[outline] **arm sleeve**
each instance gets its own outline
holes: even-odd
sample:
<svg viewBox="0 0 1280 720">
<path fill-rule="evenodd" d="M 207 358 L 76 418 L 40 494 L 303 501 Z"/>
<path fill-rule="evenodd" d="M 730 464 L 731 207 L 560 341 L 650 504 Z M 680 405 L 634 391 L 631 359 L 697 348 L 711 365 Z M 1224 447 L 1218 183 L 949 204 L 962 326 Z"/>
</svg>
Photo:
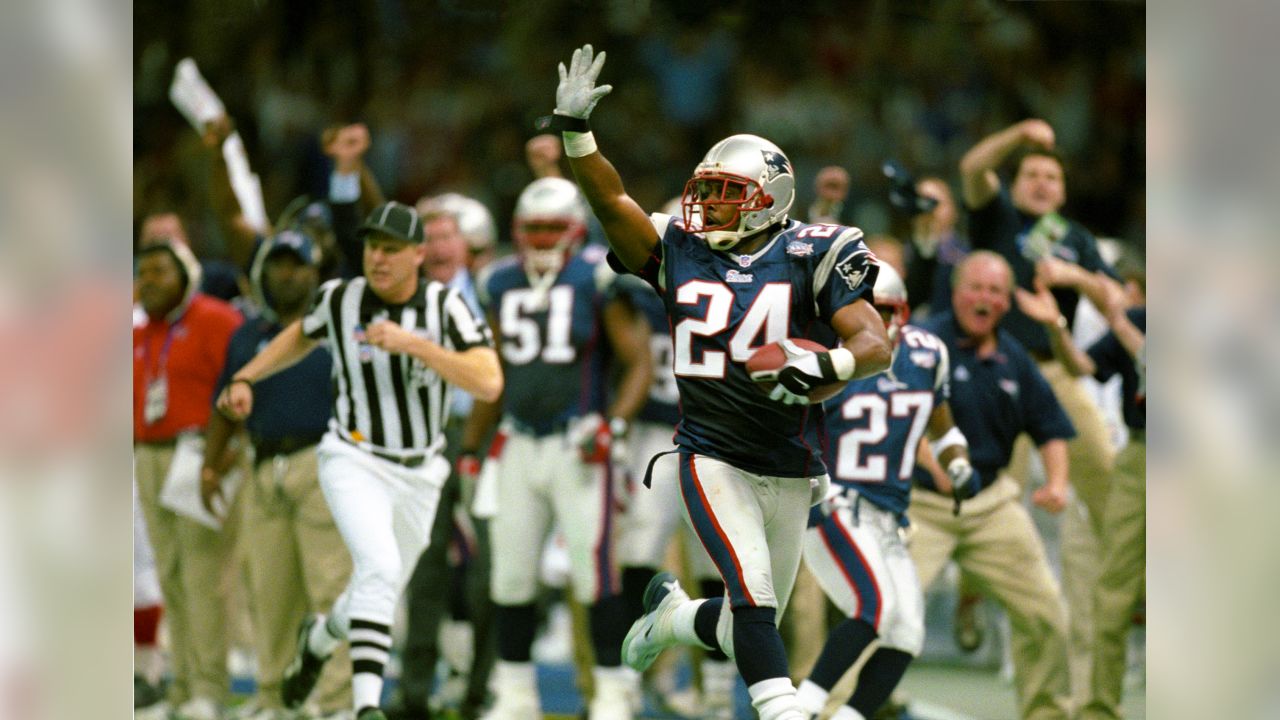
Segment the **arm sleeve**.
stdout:
<svg viewBox="0 0 1280 720">
<path fill-rule="evenodd" d="M 950 376 L 949 359 L 949 353 L 945 345 L 939 340 L 937 367 L 934 386 L 935 394 L 935 406 L 950 400 L 950 387 L 949 380 Z"/>
<path fill-rule="evenodd" d="M 1088 348 L 1087 353 L 1095 364 L 1095 372 L 1093 376 L 1098 382 L 1105 382 L 1117 373 L 1122 371 L 1126 362 L 1131 362 L 1125 350 L 1114 333 L 1110 331 Z"/>
<path fill-rule="evenodd" d="M 1087 230 L 1077 224 L 1073 223 L 1081 237 L 1078 265 L 1089 271 L 1102 271 L 1113 279 L 1120 281 L 1119 277 L 1114 270 L 1101 256 L 1098 249 L 1096 238 Z"/>
<path fill-rule="evenodd" d="M 341 284 L 340 280 L 335 279 L 327 282 L 321 286 L 311 307 L 303 317 L 301 321 L 301 328 L 304 335 L 312 339 L 320 339 L 324 338 L 331 320 L 331 310 L 333 298 Z"/>
<path fill-rule="evenodd" d="M 478 346 L 493 347 L 493 340 L 489 327 L 483 318 L 475 313 L 455 289 L 450 289 L 444 296 L 441 309 L 444 320 L 444 331 L 448 345 L 459 352 Z"/>
<path fill-rule="evenodd" d="M 873 303 L 873 287 L 880 270 L 871 253 L 862 241 L 862 231 L 857 228 L 848 228 L 838 236 L 818 263 L 813 275 L 813 292 L 818 316 L 829 321 L 839 309 L 860 299 Z"/>
</svg>

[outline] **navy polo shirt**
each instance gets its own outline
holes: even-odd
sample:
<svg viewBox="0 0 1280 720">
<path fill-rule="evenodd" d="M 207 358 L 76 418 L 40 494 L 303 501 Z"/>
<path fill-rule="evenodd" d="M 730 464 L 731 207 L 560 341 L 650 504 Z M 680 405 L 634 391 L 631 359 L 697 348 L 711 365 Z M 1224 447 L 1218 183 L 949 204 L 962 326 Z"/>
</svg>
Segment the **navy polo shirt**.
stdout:
<svg viewBox="0 0 1280 720">
<path fill-rule="evenodd" d="M 991 250 L 1003 256 L 1011 265 L 1017 286 L 1033 291 L 1035 264 L 1023 255 L 1027 235 L 1039 219 L 1024 213 L 1015 208 L 1006 189 L 1002 188 L 997 195 L 981 208 L 969 209 L 969 236 L 974 248 Z M 1096 240 L 1090 232 L 1074 221 L 1068 220 L 1068 232 L 1053 248 L 1053 254 L 1060 259 L 1075 263 L 1089 271 L 1101 270 L 1117 279 L 1114 272 L 1100 256 Z M 1042 326 L 1022 313 L 1015 303 L 1010 308 L 1001 325 L 1029 352 L 1046 357 L 1052 353 L 1047 333 Z M 1078 293 L 1071 289 L 1055 288 L 1053 293 L 1063 315 L 1072 323 L 1079 298 Z"/>
<path fill-rule="evenodd" d="M 1112 331 L 1107 333 L 1086 351 L 1096 366 L 1094 377 L 1101 382 L 1105 382 L 1118 373 L 1122 376 L 1122 390 L 1123 414 L 1126 425 L 1132 429 L 1145 430 L 1145 397 L 1140 391 L 1140 384 L 1135 361 Z M 1136 327 L 1145 333 L 1145 307 L 1128 309 L 1127 317 Z"/>
<path fill-rule="evenodd" d="M 326 347 L 318 347 L 296 364 L 255 383 L 252 414 L 246 419 L 246 426 L 254 444 L 291 438 L 318 438 L 326 432 L 333 404 L 332 373 L 332 357 Z M 261 316 L 243 323 L 230 338 L 226 360 L 215 398 L 234 375 L 256 355 L 284 327 Z"/>
<path fill-rule="evenodd" d="M 1023 432 L 1027 432 L 1038 446 L 1055 439 L 1069 439 L 1075 436 L 1074 427 L 1036 364 L 1012 335 L 1002 329 L 997 330 L 997 351 L 986 358 L 978 358 L 975 347 L 959 329 L 953 313 L 949 311 L 932 317 L 921 326 L 935 333 L 946 343 L 950 354 L 951 382 L 950 404 L 955 423 L 968 439 L 971 462 L 980 475 L 984 487 L 989 487 L 1000 470 L 1008 465 L 1016 438 Z M 931 486 L 927 473 L 917 466 L 915 480 Z"/>
</svg>

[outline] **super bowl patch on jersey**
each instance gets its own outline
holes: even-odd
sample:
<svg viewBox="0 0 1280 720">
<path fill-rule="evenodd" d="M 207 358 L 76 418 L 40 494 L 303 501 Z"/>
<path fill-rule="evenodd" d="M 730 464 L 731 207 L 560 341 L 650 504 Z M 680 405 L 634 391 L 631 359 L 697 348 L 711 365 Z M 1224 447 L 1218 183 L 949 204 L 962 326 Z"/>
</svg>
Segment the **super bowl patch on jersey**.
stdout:
<svg viewBox="0 0 1280 720">
<path fill-rule="evenodd" d="M 791 256 L 798 257 L 802 257 L 812 255 L 814 251 L 814 247 L 812 243 L 796 240 L 791 240 L 786 247 L 786 253 Z"/>
</svg>

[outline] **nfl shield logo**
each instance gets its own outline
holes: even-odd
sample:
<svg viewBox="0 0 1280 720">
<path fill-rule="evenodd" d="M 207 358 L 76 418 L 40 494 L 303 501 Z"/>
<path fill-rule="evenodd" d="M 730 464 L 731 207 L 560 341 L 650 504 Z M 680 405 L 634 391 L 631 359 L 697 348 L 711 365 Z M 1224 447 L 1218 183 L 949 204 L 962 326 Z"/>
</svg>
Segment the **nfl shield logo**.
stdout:
<svg viewBox="0 0 1280 720">
<path fill-rule="evenodd" d="M 739 255 L 738 258 L 739 266 L 745 268 L 751 265 L 753 258 L 747 255 Z"/>
</svg>

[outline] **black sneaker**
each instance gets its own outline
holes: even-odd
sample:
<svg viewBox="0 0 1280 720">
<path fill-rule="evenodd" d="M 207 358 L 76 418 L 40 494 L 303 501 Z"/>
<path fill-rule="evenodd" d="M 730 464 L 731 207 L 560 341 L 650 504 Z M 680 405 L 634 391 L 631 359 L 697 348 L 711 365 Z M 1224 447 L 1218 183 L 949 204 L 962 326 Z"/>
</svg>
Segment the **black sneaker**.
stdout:
<svg viewBox="0 0 1280 720">
<path fill-rule="evenodd" d="M 386 715 L 378 708 L 369 706 L 361 709 L 356 716 L 357 720 L 388 720 Z"/>
<path fill-rule="evenodd" d="M 297 645 L 294 659 L 285 671 L 281 687 L 282 700 L 287 708 L 294 709 L 301 705 L 311 693 L 328 658 L 318 656 L 311 651 L 308 644 L 308 637 L 319 616 L 312 615 L 305 618 L 299 629 Z M 378 715 L 378 720 L 385 720 L 385 716 Z"/>
</svg>

